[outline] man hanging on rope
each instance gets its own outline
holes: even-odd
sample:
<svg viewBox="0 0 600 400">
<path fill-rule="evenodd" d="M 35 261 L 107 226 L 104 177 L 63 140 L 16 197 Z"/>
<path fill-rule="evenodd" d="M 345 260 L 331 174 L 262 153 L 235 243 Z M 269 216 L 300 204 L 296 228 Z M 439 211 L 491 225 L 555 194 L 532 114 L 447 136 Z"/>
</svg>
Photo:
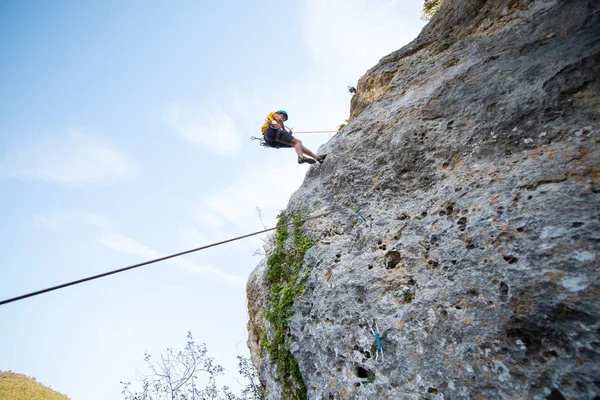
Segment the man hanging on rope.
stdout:
<svg viewBox="0 0 600 400">
<path fill-rule="evenodd" d="M 261 128 L 264 138 L 264 140 L 269 147 L 278 148 L 294 148 L 298 156 L 298 164 L 306 163 L 313 164 L 317 161 L 322 164 L 327 155 L 322 155 L 318 156 L 302 145 L 301 141 L 293 137 L 291 131 L 287 131 L 284 125 L 284 121 L 287 121 L 288 117 L 287 111 L 282 110 L 270 112 L 266 118 L 264 123 Z M 306 153 L 309 157 L 305 157 Z"/>
</svg>

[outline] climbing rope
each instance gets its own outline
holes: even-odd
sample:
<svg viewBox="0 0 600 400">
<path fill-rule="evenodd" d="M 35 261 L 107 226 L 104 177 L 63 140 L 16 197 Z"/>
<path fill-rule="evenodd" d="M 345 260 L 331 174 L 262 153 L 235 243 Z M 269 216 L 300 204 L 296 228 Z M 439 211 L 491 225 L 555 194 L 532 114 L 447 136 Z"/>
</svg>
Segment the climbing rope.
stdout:
<svg viewBox="0 0 600 400">
<path fill-rule="evenodd" d="M 0 305 L 2 305 L 38 295 L 81 283 L 97 279 L 122 272 L 166 260 L 206 249 L 253 236 L 263 233 L 301 223 L 311 220 L 321 218 L 323 217 L 344 209 L 345 208 L 340 207 L 321 214 L 298 221 L 271 228 L 215 243 L 189 250 L 148 261 L 122 268 L 85 278 L 44 289 L 12 298 L 0 301 Z"/>
<path fill-rule="evenodd" d="M 373 322 L 375 326 L 375 330 L 373 330 L 372 323 L 369 327 L 371 331 L 375 338 L 377 350 L 376 351 L 376 362 L 381 365 L 384 361 L 384 356 L 380 341 L 380 335 L 378 327 L 376 321 L 374 320 Z"/>
<path fill-rule="evenodd" d="M 293 133 L 311 134 L 316 133 L 335 133 L 339 131 L 331 130 L 333 131 L 293 131 Z"/>
</svg>

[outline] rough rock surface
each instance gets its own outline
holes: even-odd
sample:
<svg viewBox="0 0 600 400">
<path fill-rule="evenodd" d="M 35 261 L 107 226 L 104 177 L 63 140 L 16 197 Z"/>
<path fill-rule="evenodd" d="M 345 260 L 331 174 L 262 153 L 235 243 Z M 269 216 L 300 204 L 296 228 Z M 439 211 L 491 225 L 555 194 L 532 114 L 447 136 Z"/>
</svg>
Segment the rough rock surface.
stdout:
<svg viewBox="0 0 600 400">
<path fill-rule="evenodd" d="M 600 397 L 600 280 L 598 254 L 600 238 L 600 14 L 598 1 L 532 0 L 448 0 L 417 39 L 402 49 L 387 56 L 361 78 L 351 104 L 351 122 L 319 151 L 330 154 L 324 164 L 311 166 L 302 186 L 291 198 L 287 210 L 313 214 L 355 203 L 368 221 L 364 222 L 347 207 L 326 217 L 305 222 L 304 231 L 315 240 L 304 259 L 303 268 L 310 273 L 302 293 L 294 300 L 287 341 L 301 373 L 310 399 L 592 399 Z M 282 398 L 277 362 L 260 347 L 261 333 L 270 331 L 264 315 L 269 287 L 264 260 L 251 275 L 248 285 L 250 348 L 270 400 Z M 369 327 L 375 319 L 381 334 L 383 362 L 377 363 L 375 341 Z"/>
</svg>

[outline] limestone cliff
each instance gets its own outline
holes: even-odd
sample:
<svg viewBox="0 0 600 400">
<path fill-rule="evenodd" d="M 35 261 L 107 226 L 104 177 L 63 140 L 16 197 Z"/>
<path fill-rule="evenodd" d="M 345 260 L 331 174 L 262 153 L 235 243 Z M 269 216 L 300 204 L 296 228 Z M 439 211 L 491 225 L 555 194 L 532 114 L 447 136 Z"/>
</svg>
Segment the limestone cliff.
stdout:
<svg viewBox="0 0 600 400">
<path fill-rule="evenodd" d="M 350 123 L 319 150 L 330 155 L 323 165 L 313 165 L 287 207 L 287 217 L 313 215 L 329 210 L 338 211 L 278 234 L 271 259 L 262 261 L 248 281 L 249 345 L 269 399 L 304 397 L 313 399 L 592 399 L 600 397 L 600 280 L 598 256 L 600 237 L 600 14 L 598 0 L 448 0 L 415 41 L 384 58 L 361 78 L 352 101 Z M 383 359 L 377 357 L 373 320 L 380 330 Z M 355 203 L 366 221 L 346 206 Z"/>
</svg>

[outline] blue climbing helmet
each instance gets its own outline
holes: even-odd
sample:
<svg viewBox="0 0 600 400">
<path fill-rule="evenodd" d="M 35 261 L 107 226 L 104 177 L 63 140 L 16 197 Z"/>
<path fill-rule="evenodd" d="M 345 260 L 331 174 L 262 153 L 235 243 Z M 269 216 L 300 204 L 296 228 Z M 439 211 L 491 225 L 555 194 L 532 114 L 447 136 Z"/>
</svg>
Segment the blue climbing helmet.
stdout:
<svg viewBox="0 0 600 400">
<path fill-rule="evenodd" d="M 286 111 L 284 110 L 279 110 L 278 112 L 284 116 L 284 121 L 287 121 L 288 119 L 288 115 Z"/>
</svg>

